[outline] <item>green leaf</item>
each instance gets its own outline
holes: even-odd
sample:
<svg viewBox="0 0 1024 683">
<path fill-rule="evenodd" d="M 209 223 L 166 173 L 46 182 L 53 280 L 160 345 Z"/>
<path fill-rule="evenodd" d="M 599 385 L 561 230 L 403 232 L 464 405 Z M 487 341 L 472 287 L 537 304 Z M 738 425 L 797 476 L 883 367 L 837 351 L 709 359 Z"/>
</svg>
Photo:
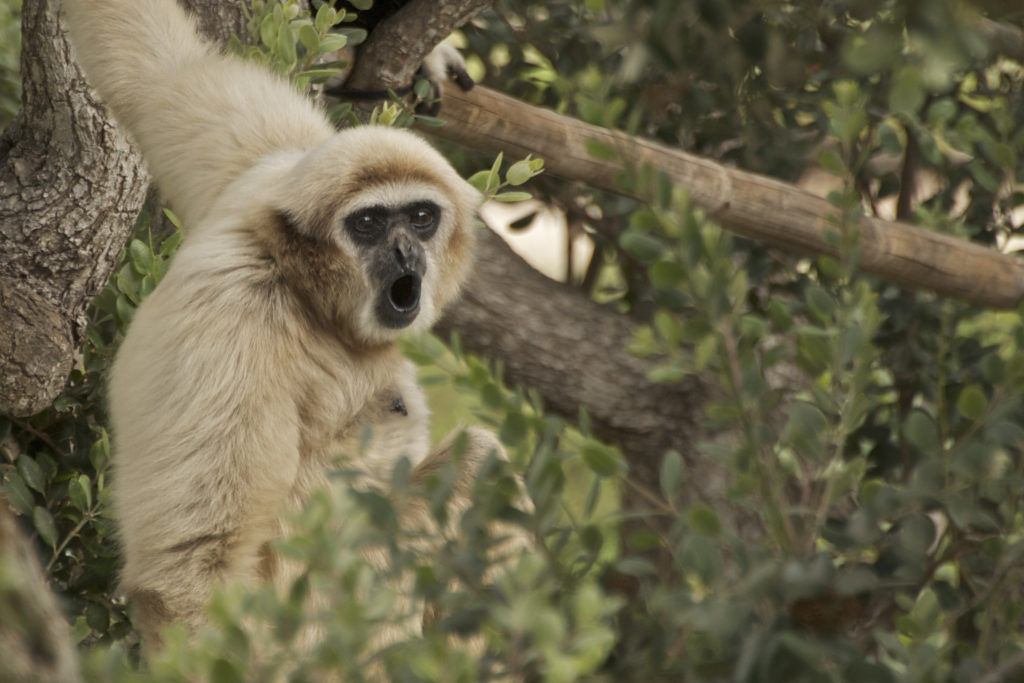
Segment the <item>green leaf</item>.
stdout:
<svg viewBox="0 0 1024 683">
<path fill-rule="evenodd" d="M 620 237 L 619 242 L 622 249 L 642 263 L 652 263 L 660 259 L 665 250 L 665 246 L 662 241 L 649 235 L 633 231 L 626 231 Z"/>
<path fill-rule="evenodd" d="M 420 78 L 415 81 L 413 88 L 414 93 L 417 98 L 421 100 L 426 100 L 432 96 L 432 86 L 429 80 L 424 78 Z"/>
<path fill-rule="evenodd" d="M 298 31 L 298 36 L 299 40 L 310 53 L 316 54 L 320 54 L 320 40 L 318 32 L 311 24 L 303 24 Z"/>
<path fill-rule="evenodd" d="M 129 258 L 136 272 L 140 275 L 145 275 L 153 270 L 153 255 L 150 247 L 139 239 L 132 239 L 129 244 Z"/>
<path fill-rule="evenodd" d="M 311 82 L 318 83 L 322 82 L 337 75 L 341 72 L 341 68 L 323 68 L 318 66 L 314 68 L 304 69 L 301 71 L 300 75 L 309 78 Z"/>
<path fill-rule="evenodd" d="M 807 286 L 805 293 L 805 299 L 811 312 L 818 321 L 823 324 L 831 320 L 836 307 L 836 301 L 825 290 L 818 286 L 812 284 Z"/>
<path fill-rule="evenodd" d="M 118 289 L 135 305 L 139 302 L 138 290 L 140 279 L 131 264 L 127 263 L 118 271 L 115 277 L 115 281 Z"/>
<path fill-rule="evenodd" d="M 419 125 L 429 127 L 441 127 L 447 125 L 447 123 L 444 119 L 420 114 L 415 114 L 415 120 Z"/>
<path fill-rule="evenodd" d="M 495 185 L 492 187 L 496 187 L 500 182 L 500 169 L 503 162 L 503 152 L 499 152 L 494 161 L 490 170 L 490 175 L 495 179 Z M 488 185 L 489 189 L 493 186 Z"/>
<path fill-rule="evenodd" d="M 652 285 L 661 288 L 675 288 L 685 281 L 687 273 L 687 268 L 678 262 L 663 260 L 665 261 L 659 261 L 650 266 L 648 273 Z"/>
<path fill-rule="evenodd" d="M 709 506 L 705 504 L 697 504 L 687 509 L 687 523 L 694 532 L 701 533 L 710 536 L 718 536 L 721 532 L 721 522 L 716 512 Z"/>
<path fill-rule="evenodd" d="M 921 74 L 918 68 L 913 65 L 907 65 L 898 69 L 894 75 L 889 95 L 889 107 L 894 112 L 903 114 L 914 119 L 924 103 L 926 95 Z"/>
<path fill-rule="evenodd" d="M 604 537 L 600 528 L 596 525 L 592 524 L 587 524 L 580 532 L 580 540 L 585 550 L 590 553 L 595 555 L 600 551 L 604 544 Z"/>
<path fill-rule="evenodd" d="M 617 449 L 590 440 L 583 446 L 582 455 L 585 464 L 597 475 L 603 477 L 609 477 L 627 470 L 626 463 Z"/>
<path fill-rule="evenodd" d="M 928 124 L 934 127 L 943 127 L 947 125 L 955 118 L 958 108 L 957 102 L 947 96 L 936 100 L 929 107 L 927 113 L 927 118 Z"/>
<path fill-rule="evenodd" d="M 245 678 L 236 666 L 236 665 L 223 658 L 218 658 L 212 663 L 210 671 L 210 679 L 211 683 L 245 683 Z"/>
<path fill-rule="evenodd" d="M 661 338 L 673 346 L 678 345 L 682 338 L 683 333 L 683 329 L 682 325 L 676 317 L 671 315 L 664 311 L 656 311 L 654 318 L 654 326 Z"/>
<path fill-rule="evenodd" d="M 938 428 L 932 417 L 919 410 L 914 410 L 908 416 L 904 423 L 903 430 L 904 437 L 924 455 L 938 455 L 941 451 Z"/>
<path fill-rule="evenodd" d="M 645 373 L 646 378 L 650 381 L 656 383 L 668 384 L 680 382 L 687 377 L 690 373 L 687 369 L 678 365 L 670 364 L 662 364 L 648 369 Z"/>
<path fill-rule="evenodd" d="M 531 166 L 530 161 L 523 159 L 511 165 L 506 173 L 506 181 L 509 185 L 518 186 L 523 184 L 536 175 Z"/>
<path fill-rule="evenodd" d="M 500 429 L 500 440 L 510 446 L 516 446 L 525 439 L 528 431 L 528 424 L 524 415 L 519 412 L 511 412 L 507 413 Z"/>
<path fill-rule="evenodd" d="M 504 408 L 506 403 L 504 393 L 499 385 L 495 382 L 489 382 L 480 389 L 480 397 L 485 407 L 494 410 L 499 410 Z"/>
<path fill-rule="evenodd" d="M 623 574 L 638 577 L 652 576 L 657 573 L 653 564 L 649 560 L 634 556 L 628 556 L 619 559 L 615 562 L 614 566 L 617 571 Z"/>
<path fill-rule="evenodd" d="M 8 501 L 20 515 L 26 516 L 31 515 L 35 504 L 35 498 L 20 475 L 16 472 L 9 472 L 7 481 L 3 483 L 0 487 Z"/>
<path fill-rule="evenodd" d="M 58 537 L 58 533 L 54 519 L 52 515 L 47 509 L 40 506 L 36 506 L 33 511 L 33 524 L 41 539 L 52 548 L 56 548 Z"/>
<path fill-rule="evenodd" d="M 91 481 L 87 474 L 82 474 L 77 477 L 71 479 L 68 483 L 68 494 L 73 505 L 79 510 L 83 512 L 90 510 L 92 505 Z"/>
<path fill-rule="evenodd" d="M 967 385 L 961 392 L 957 400 L 957 410 L 961 415 L 970 420 L 976 420 L 982 417 L 985 413 L 988 405 L 987 398 L 984 391 L 980 385 L 976 384 Z"/>
<path fill-rule="evenodd" d="M 102 429 L 100 438 L 95 441 L 90 449 L 89 458 L 92 465 L 95 471 L 99 472 L 103 470 L 110 457 L 110 448 L 109 437 L 105 429 Z"/>
<path fill-rule="evenodd" d="M 273 16 L 268 14 L 262 21 L 260 25 L 260 41 L 267 47 L 272 49 L 277 39 L 279 25 Z"/>
<path fill-rule="evenodd" d="M 123 325 L 128 325 L 134 316 L 135 308 L 124 293 L 118 295 L 116 302 L 116 308 L 118 317 Z"/>
<path fill-rule="evenodd" d="M 525 192 L 504 192 L 496 194 L 492 198 L 493 200 L 501 202 L 506 202 L 508 203 L 528 200 L 532 198 L 532 194 Z"/>
<path fill-rule="evenodd" d="M 966 165 L 971 174 L 978 183 L 987 190 L 994 193 L 998 191 L 1000 184 L 999 179 L 988 169 L 983 161 L 976 159 Z"/>
<path fill-rule="evenodd" d="M 347 46 L 356 46 L 362 44 L 366 39 L 368 35 L 367 31 L 361 28 L 347 27 L 341 27 L 336 29 L 331 35 L 339 35 L 347 38 Z"/>
<path fill-rule="evenodd" d="M 282 58 L 289 68 L 295 64 L 297 59 L 296 37 L 291 26 L 287 24 L 283 24 L 280 28 L 278 35 L 278 49 Z"/>
<path fill-rule="evenodd" d="M 338 12 L 333 8 L 329 2 L 324 2 L 317 11 L 315 19 L 315 26 L 317 31 L 322 34 L 327 32 L 338 20 Z"/>
<path fill-rule="evenodd" d="M 833 174 L 840 176 L 844 175 L 846 171 L 846 167 L 840 156 L 832 149 L 826 148 L 820 154 L 818 160 L 823 169 Z"/>
<path fill-rule="evenodd" d="M 349 41 L 347 36 L 337 33 L 329 33 L 319 40 L 319 49 L 321 53 L 334 52 L 347 46 Z"/>
<path fill-rule="evenodd" d="M 173 211 L 167 208 L 164 208 L 163 211 L 164 214 L 171 223 L 180 231 L 182 227 L 180 220 Z M 179 243 L 181 238 L 179 234 L 178 239 Z"/>
<path fill-rule="evenodd" d="M 670 502 L 674 499 L 677 492 L 682 482 L 684 467 L 682 456 L 676 450 L 669 450 L 663 458 L 660 470 L 659 482 L 663 497 Z"/>
<path fill-rule="evenodd" d="M 467 182 L 482 193 L 486 193 L 493 187 L 497 186 L 498 182 L 491 170 L 483 170 L 475 173 L 467 179 Z"/>
<path fill-rule="evenodd" d="M 1001 420 L 985 426 L 984 432 L 985 437 L 996 443 L 1014 447 L 1024 443 L 1024 427 L 1010 420 Z"/>
<path fill-rule="evenodd" d="M 806 456 L 817 459 L 821 456 L 821 438 L 827 428 L 827 422 L 823 413 L 816 405 L 803 401 L 794 401 L 789 411 L 789 418 L 783 431 L 782 438 L 783 442 L 790 444 L 799 449 Z"/>
<path fill-rule="evenodd" d="M 17 469 L 26 484 L 33 489 L 41 493 L 45 494 L 46 490 L 46 478 L 42 469 L 34 459 L 26 455 L 21 455 L 17 461 Z"/>
</svg>

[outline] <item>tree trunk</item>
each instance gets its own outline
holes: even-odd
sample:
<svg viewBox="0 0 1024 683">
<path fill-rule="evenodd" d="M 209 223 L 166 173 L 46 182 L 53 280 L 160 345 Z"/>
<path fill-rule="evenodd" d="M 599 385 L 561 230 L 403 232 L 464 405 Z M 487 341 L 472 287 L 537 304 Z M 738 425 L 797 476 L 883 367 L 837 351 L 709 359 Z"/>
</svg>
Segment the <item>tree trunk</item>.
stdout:
<svg viewBox="0 0 1024 683">
<path fill-rule="evenodd" d="M 66 622 L 48 585 L 32 545 L 19 530 L 17 522 L 5 504 L 0 504 L 0 680 L 11 683 L 36 682 L 74 683 L 80 679 L 76 654 L 72 646 Z"/>
<path fill-rule="evenodd" d="M 59 18 L 59 0 L 25 0 L 22 18 L 23 105 L 19 114 L 0 138 L 0 414 L 29 415 L 46 408 L 62 391 L 84 332 L 86 307 L 109 278 L 121 248 L 130 233 L 145 197 L 148 180 L 141 157 L 134 151 L 88 87 L 72 56 Z M 235 33 L 245 36 L 245 18 L 239 6 L 205 0 L 190 2 L 208 36 L 220 41 Z"/>
<path fill-rule="evenodd" d="M 75 350 L 82 339 L 85 308 L 107 279 L 141 206 L 147 181 L 140 158 L 97 104 L 73 60 L 59 20 L 58 0 L 26 0 L 23 9 L 23 100 L 21 112 L 0 138 L 0 413 L 28 415 L 43 409 L 60 393 L 70 371 Z"/>
</svg>

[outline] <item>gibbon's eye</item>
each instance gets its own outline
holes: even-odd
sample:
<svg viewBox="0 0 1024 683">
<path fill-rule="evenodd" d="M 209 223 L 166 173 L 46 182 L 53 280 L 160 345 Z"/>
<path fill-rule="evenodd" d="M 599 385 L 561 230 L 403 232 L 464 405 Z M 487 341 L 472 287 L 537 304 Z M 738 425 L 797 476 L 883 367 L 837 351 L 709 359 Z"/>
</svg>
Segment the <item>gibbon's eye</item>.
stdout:
<svg viewBox="0 0 1024 683">
<path fill-rule="evenodd" d="M 424 203 L 411 206 L 408 210 L 408 216 L 410 224 L 417 233 L 424 236 L 429 236 L 437 228 L 439 209 L 431 203 Z"/>
<path fill-rule="evenodd" d="M 385 212 L 377 208 L 371 208 L 356 212 L 348 216 L 345 220 L 345 225 L 355 237 L 363 239 L 373 239 L 381 236 L 385 232 L 387 221 Z"/>
</svg>

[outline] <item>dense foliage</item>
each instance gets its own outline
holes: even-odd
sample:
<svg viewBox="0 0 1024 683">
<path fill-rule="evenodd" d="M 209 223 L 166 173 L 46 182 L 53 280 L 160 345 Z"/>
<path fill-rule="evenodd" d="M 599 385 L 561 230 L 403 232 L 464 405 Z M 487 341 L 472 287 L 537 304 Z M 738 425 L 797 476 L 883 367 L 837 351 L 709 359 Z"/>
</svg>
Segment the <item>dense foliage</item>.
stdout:
<svg viewBox="0 0 1024 683">
<path fill-rule="evenodd" d="M 835 0 L 822 3 L 686 0 L 501 0 L 458 35 L 468 48 L 476 75 L 491 86 L 597 124 L 617 127 L 791 181 L 813 170 L 827 177 L 841 258 L 807 258 L 774 252 L 728 236 L 653 168 L 623 179 L 648 198 L 639 202 L 541 178 L 528 186 L 589 226 L 599 250 L 584 288 L 638 321 L 631 351 L 657 362 L 650 379 L 670 383 L 698 375 L 714 387 L 702 409 L 708 437 L 686 453 L 651 453 L 661 475 L 654 488 L 632 480 L 623 453 L 590 437 L 585 414 L 573 427 L 548 414 L 530 388 L 507 388 L 496 369 L 428 336 L 408 340 L 406 348 L 441 401 L 459 392 L 474 421 L 492 425 L 509 448 L 511 465 L 494 462 L 461 531 L 436 552 L 412 553 L 394 522 L 393 498 L 340 491 L 313 500 L 279 550 L 311 566 L 289 595 L 224 593 L 210 606 L 215 626 L 190 647 L 174 636 L 148 676 L 170 679 L 261 680 L 289 670 L 298 681 L 332 670 L 357 681 L 369 666 L 383 667 L 394 680 L 479 680 L 509 672 L 548 680 L 825 681 L 1017 681 L 1024 671 L 1024 455 L 1024 327 L 1017 312 L 995 313 L 858 276 L 858 213 L 875 211 L 1002 249 L 1018 230 L 1024 147 L 1024 65 L 993 52 L 974 11 L 960 3 Z M 109 440 L 104 428 L 102 377 L 135 306 L 159 282 L 178 238 L 152 238 L 145 215 L 114 279 L 96 302 L 87 342 L 66 394 L 49 411 L 27 420 L 0 420 L 5 495 L 33 533 L 95 677 L 135 676 L 134 635 L 113 587 L 116 556 L 105 511 Z M 418 638 L 402 640 L 375 654 L 366 644 L 377 624 L 394 616 L 394 575 L 371 567 L 352 547 L 380 547 L 416 577 L 416 591 L 445 615 Z M 322 21 L 258 3 L 253 26 L 263 39 L 262 57 L 280 70 L 314 81 L 320 76 L 303 55 L 324 41 Z M 495 576 L 484 558 L 495 516 L 524 528 L 539 548 Z M 684 498 L 680 492 L 694 461 L 715 463 L 730 505 Z M 536 164 L 476 176 L 490 192 L 529 181 Z M 402 466 L 394 474 L 395 496 L 424 495 L 437 510 L 447 494 L 444 476 L 426 490 L 411 490 Z M 313 622 L 329 635 L 313 656 L 296 662 L 292 641 Z M 511 471 L 523 472 L 535 511 L 520 515 L 509 509 Z M 311 589 L 331 595 L 331 609 L 311 615 L 298 607 Z M 450 634 L 474 635 L 488 646 L 486 655 Z M 392 108 L 383 120 L 408 123 L 409 113 Z M 465 159 L 467 176 L 491 160 Z"/>
</svg>

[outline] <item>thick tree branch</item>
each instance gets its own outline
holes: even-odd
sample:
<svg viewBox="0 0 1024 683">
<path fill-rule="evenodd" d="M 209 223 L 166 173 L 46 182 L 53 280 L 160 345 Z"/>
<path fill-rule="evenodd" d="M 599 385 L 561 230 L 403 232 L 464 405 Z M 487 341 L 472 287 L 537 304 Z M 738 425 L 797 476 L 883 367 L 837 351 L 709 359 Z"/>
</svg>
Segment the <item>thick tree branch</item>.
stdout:
<svg viewBox="0 0 1024 683">
<path fill-rule="evenodd" d="M 829 201 L 785 183 L 732 168 L 641 138 L 594 126 L 526 103 L 479 86 L 466 93 L 453 88 L 446 92 L 441 115 L 449 124 L 430 132 L 475 149 L 519 157 L 529 154 L 543 157 L 550 172 L 610 191 L 642 197 L 642 193 L 623 188 L 622 173 L 648 166 L 666 172 L 674 183 L 688 188 L 696 205 L 704 207 L 712 218 L 734 232 L 782 249 L 803 253 L 838 255 L 835 221 L 837 210 Z M 1014 308 L 1024 296 L 1024 268 L 1017 259 L 966 241 L 910 225 L 864 216 L 860 221 L 860 270 L 910 288 L 927 290 L 992 308 Z M 587 149 L 595 143 L 615 152 L 615 160 L 593 157 Z"/>
<path fill-rule="evenodd" d="M 74 64 L 58 20 L 58 0 L 26 0 L 23 10 L 23 104 L 20 114 L 0 137 L 0 413 L 27 415 L 42 409 L 60 393 L 71 367 L 73 351 L 82 339 L 85 307 L 108 278 L 119 251 L 139 211 L 147 182 L 141 161 L 90 94 L 81 73 Z"/>
<path fill-rule="evenodd" d="M 356 90 L 375 90 L 400 87 L 409 83 L 414 74 L 430 51 L 453 31 L 489 5 L 494 0 L 463 0 L 440 2 L 433 0 L 413 0 L 377 26 L 359 50 L 355 66 L 346 83 L 346 87 Z"/>
<path fill-rule="evenodd" d="M 149 181 L 140 156 L 135 153 L 88 87 L 72 57 L 59 20 L 59 0 L 25 0 L 22 18 L 23 105 L 18 117 L 0 136 L 0 414 L 28 415 L 47 407 L 60 392 L 71 369 L 74 352 L 83 339 L 85 307 L 105 284 L 142 205 Z M 240 5 L 194 0 L 188 4 L 202 19 L 208 35 L 222 41 L 236 31 L 244 35 L 245 20 Z"/>
</svg>

